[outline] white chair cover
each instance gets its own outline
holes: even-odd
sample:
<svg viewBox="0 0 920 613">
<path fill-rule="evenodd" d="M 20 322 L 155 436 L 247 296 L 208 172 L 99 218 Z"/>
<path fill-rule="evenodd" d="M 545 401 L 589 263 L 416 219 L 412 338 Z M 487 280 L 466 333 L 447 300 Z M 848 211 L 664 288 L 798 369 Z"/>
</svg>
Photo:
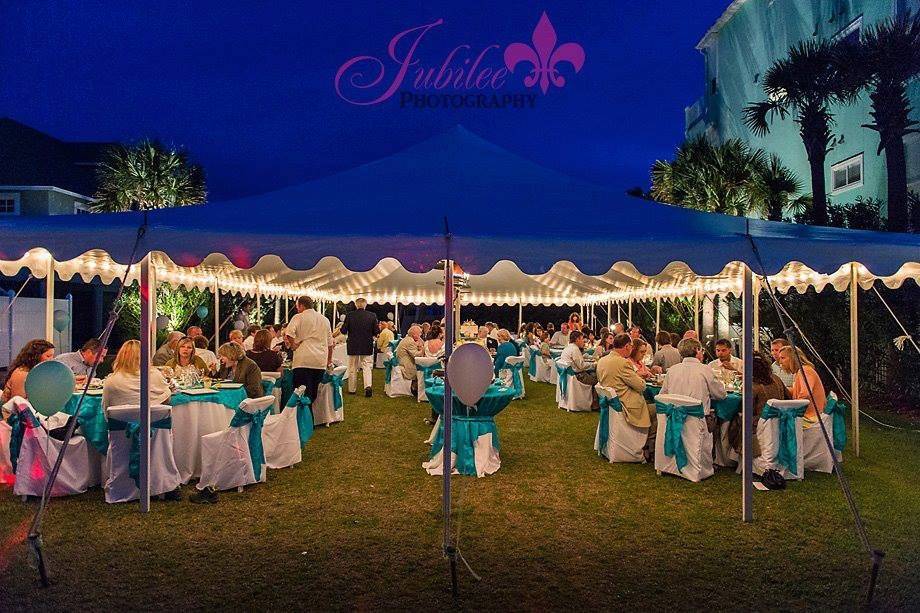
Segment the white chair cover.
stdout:
<svg viewBox="0 0 920 613">
<path fill-rule="evenodd" d="M 385 364 L 386 356 L 385 352 L 378 351 L 376 354 L 374 366 L 375 369 L 381 369 L 385 368 Z"/>
<path fill-rule="evenodd" d="M 348 358 L 347 351 L 347 345 L 344 343 L 338 343 L 333 347 L 332 361 L 335 366 L 345 366 L 347 371 Z"/>
<path fill-rule="evenodd" d="M 513 387 L 512 369 L 508 368 L 503 368 L 498 372 L 504 384 L 509 387 Z M 510 356 L 505 359 L 505 364 L 509 366 L 520 364 L 526 364 L 525 357 L 523 356 Z M 524 383 L 523 370 L 520 371 L 521 377 L 521 390 L 519 394 L 515 395 L 515 399 L 523 399 L 526 395 L 526 391 Z"/>
<path fill-rule="evenodd" d="M 36 418 L 41 426 L 25 429 L 21 448 L 17 461 L 16 479 L 13 489 L 14 495 L 25 496 L 41 496 L 54 464 L 64 445 L 63 441 L 55 440 L 48 435 L 48 430 L 63 426 L 71 416 L 61 412 L 46 418 L 35 413 L 29 403 L 21 397 L 14 397 L 4 406 L 11 411 L 28 412 Z M 94 486 L 99 485 L 101 477 L 101 457 L 83 436 L 75 435 L 70 439 L 66 453 L 51 493 L 52 496 L 63 496 L 79 494 Z"/>
<path fill-rule="evenodd" d="M 284 407 L 281 413 L 269 416 L 265 420 L 262 430 L 262 438 L 266 467 L 274 469 L 284 468 L 292 466 L 302 461 L 302 451 L 297 422 L 297 406 Z"/>
<path fill-rule="evenodd" d="M 343 389 L 339 388 L 338 392 L 341 403 L 341 407 L 337 410 L 335 407 L 332 384 L 326 383 L 321 383 L 318 388 L 317 397 L 312 406 L 314 418 L 314 425 L 319 425 L 335 423 L 344 421 L 344 399 L 342 395 Z M 335 367 L 332 372 L 332 376 L 341 376 L 347 372 L 347 365 Z"/>
<path fill-rule="evenodd" d="M 4 421 L 0 421 L 0 485 L 5 484 L 12 484 L 15 478 L 13 472 L 9 454 L 9 447 L 12 431 L 11 427 Z"/>
<path fill-rule="evenodd" d="M 110 431 L 108 452 L 105 458 L 105 471 L 108 475 L 104 486 L 106 503 L 117 503 L 138 500 L 140 492 L 134 480 L 130 475 L 129 467 L 131 442 L 124 431 Z M 175 490 L 183 482 L 173 456 L 172 429 L 152 428 L 150 444 L 150 495 L 158 495 Z M 110 406 L 106 412 L 106 417 L 127 422 L 140 421 L 140 408 L 136 405 Z M 170 416 L 171 407 L 163 405 L 150 406 L 150 422 L 155 422 Z"/>
<path fill-rule="evenodd" d="M 682 441 L 687 455 L 688 463 L 682 470 L 678 470 L 676 458 L 666 456 L 664 451 L 665 437 L 667 425 L 667 416 L 658 413 L 657 420 L 655 467 L 657 472 L 677 475 L 693 482 L 698 482 L 714 474 L 712 456 L 713 436 L 708 431 L 704 418 L 689 416 L 685 420 L 682 432 Z M 654 398 L 661 402 L 677 406 L 695 406 L 700 404 L 699 400 L 686 396 L 674 394 L 660 394 Z"/>
<path fill-rule="evenodd" d="M 620 411 L 608 410 L 608 427 L 606 451 L 608 461 L 612 463 L 617 462 L 640 463 L 645 462 L 643 451 L 648 435 L 648 428 L 635 427 L 626 420 L 624 412 Z M 616 394 L 613 389 L 597 384 L 595 388 L 600 398 L 615 398 Z M 600 454 L 602 447 L 600 422 L 595 437 L 594 450 Z"/>
<path fill-rule="evenodd" d="M 222 431 L 201 437 L 201 456 L 202 466 L 198 489 L 203 489 L 209 486 L 219 490 L 238 488 L 265 480 L 266 464 L 263 463 L 258 477 L 254 473 L 248 437 L 252 425 L 248 423 L 237 427 L 229 427 Z M 253 399 L 245 399 L 238 408 L 253 415 L 272 406 L 274 396 L 265 396 Z"/>
<path fill-rule="evenodd" d="M 400 367 L 397 365 L 392 367 L 390 382 L 385 384 L 385 392 L 388 397 L 412 396 L 411 387 L 411 380 L 404 378 Z M 392 359 L 393 353 L 388 351 L 386 355 L 387 360 Z"/>
<path fill-rule="evenodd" d="M 574 375 L 567 375 L 567 388 L 565 397 L 562 393 L 562 385 L 561 378 L 557 376 L 556 389 L 556 400 L 559 407 L 570 412 L 578 412 L 591 411 L 593 396 L 591 386 L 579 382 Z M 563 368 L 569 365 L 561 360 L 557 360 L 552 367 L 556 373 L 556 365 Z"/>
<path fill-rule="evenodd" d="M 831 456 L 819 424 L 816 423 L 809 428 L 803 430 L 803 454 L 805 470 L 829 473 L 833 472 L 833 460 Z M 820 415 L 831 441 L 833 442 L 834 432 L 832 416 L 822 412 Z M 837 395 L 832 391 L 829 395 L 829 400 L 837 401 Z M 842 461 L 842 454 L 834 449 L 838 461 Z"/>
<path fill-rule="evenodd" d="M 417 368 L 417 373 L 418 387 L 417 398 L 418 402 L 422 402 L 427 401 L 427 397 L 425 391 L 424 373 L 421 367 L 429 367 L 439 363 L 440 359 L 437 357 L 416 357 L 415 361 Z"/>
<path fill-rule="evenodd" d="M 263 381 L 271 381 L 274 385 L 272 392 L 272 394 L 276 399 L 272 412 L 275 413 L 279 413 L 282 407 L 280 406 L 282 391 L 279 383 L 278 383 L 282 376 L 282 372 L 266 372 L 264 371 L 261 373 Z"/>
<path fill-rule="evenodd" d="M 541 376 L 545 376 L 545 381 L 553 385 L 557 385 L 559 377 L 555 365 L 555 360 L 553 359 L 544 357 L 543 359 L 538 358 L 538 368 L 542 360 L 542 367 L 545 368 L 545 372 L 541 372 Z"/>
<path fill-rule="evenodd" d="M 761 450 L 761 455 L 753 459 L 753 474 L 761 475 L 768 469 L 777 470 L 787 480 L 795 479 L 799 480 L 803 479 L 805 466 L 803 453 L 804 449 L 803 439 L 802 418 L 798 417 L 796 421 L 796 440 L 797 444 L 796 473 L 792 472 L 778 463 L 778 458 L 780 443 L 779 419 L 758 420 L 757 435 Z M 767 400 L 767 404 L 779 409 L 789 409 L 807 407 L 808 400 L 772 400 Z M 812 427 L 820 427 L 816 425 Z"/>
<path fill-rule="evenodd" d="M 729 422 L 725 422 L 720 425 L 719 435 L 714 444 L 715 455 L 714 460 L 715 465 L 732 468 L 737 466 L 740 459 L 738 454 L 731 445 L 728 438 Z"/>
</svg>

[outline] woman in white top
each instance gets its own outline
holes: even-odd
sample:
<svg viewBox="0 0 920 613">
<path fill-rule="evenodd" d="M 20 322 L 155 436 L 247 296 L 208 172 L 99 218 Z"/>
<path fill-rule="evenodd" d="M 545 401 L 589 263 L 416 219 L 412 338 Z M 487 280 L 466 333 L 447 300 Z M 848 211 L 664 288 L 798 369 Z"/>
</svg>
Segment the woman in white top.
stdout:
<svg viewBox="0 0 920 613">
<path fill-rule="evenodd" d="M 443 353 L 443 333 L 440 326 L 432 326 L 429 331 L 424 344 L 424 352 L 426 357 L 440 357 Z"/>
<path fill-rule="evenodd" d="M 113 372 L 104 380 L 102 401 L 103 409 L 107 409 L 111 406 L 128 405 L 140 405 L 140 342 L 136 340 L 129 340 L 122 345 L 115 359 L 113 366 Z M 170 398 L 171 391 L 163 375 L 156 368 L 151 368 L 149 372 L 149 401 L 151 405 L 161 404 Z"/>
</svg>

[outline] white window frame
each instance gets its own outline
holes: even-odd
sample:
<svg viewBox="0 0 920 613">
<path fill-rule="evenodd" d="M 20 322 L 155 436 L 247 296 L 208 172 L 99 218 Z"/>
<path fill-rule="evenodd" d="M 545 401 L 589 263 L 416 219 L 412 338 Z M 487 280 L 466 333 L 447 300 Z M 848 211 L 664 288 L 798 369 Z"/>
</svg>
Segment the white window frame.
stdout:
<svg viewBox="0 0 920 613">
<path fill-rule="evenodd" d="M 844 27 L 837 32 L 832 38 L 834 41 L 843 39 L 856 31 L 861 31 L 863 23 L 863 15 L 861 14 Z"/>
<path fill-rule="evenodd" d="M 75 200 L 73 203 L 73 214 L 92 213 L 91 203 Z"/>
<path fill-rule="evenodd" d="M 20 193 L 0 193 L 0 200 L 10 200 L 10 199 L 14 201 L 14 211 L 10 212 L 0 211 L 0 216 L 8 216 L 19 215 L 21 210 Z"/>
<path fill-rule="evenodd" d="M 835 195 L 849 191 L 863 186 L 865 182 L 864 154 L 861 152 L 831 165 L 831 194 Z M 845 170 L 858 161 L 860 169 L 860 178 L 858 182 L 849 183 L 839 188 L 834 188 L 834 172 L 842 169 Z"/>
</svg>

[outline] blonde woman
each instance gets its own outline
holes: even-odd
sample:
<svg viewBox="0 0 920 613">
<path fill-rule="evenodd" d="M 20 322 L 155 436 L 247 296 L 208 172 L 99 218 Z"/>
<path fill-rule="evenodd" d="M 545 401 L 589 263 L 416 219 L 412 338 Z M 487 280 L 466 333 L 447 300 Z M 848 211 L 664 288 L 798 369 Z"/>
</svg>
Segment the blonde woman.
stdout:
<svg viewBox="0 0 920 613">
<path fill-rule="evenodd" d="M 821 379 L 813 365 L 801 351 L 790 346 L 785 346 L 779 353 L 777 361 L 785 372 L 794 376 L 793 385 L 789 389 L 792 399 L 810 401 L 804 416 L 804 427 L 808 428 L 817 422 L 816 404 L 823 412 L 826 402 L 826 393 Z"/>
<path fill-rule="evenodd" d="M 122 345 L 117 354 L 113 366 L 113 372 L 104 380 L 102 402 L 104 410 L 112 406 L 127 405 L 140 405 L 140 342 L 136 340 L 129 340 Z M 150 404 L 162 404 L 170 398 L 171 392 L 163 375 L 155 368 L 151 367 L 149 371 L 149 391 L 148 396 Z"/>
<path fill-rule="evenodd" d="M 208 367 L 202 358 L 196 355 L 196 347 L 193 339 L 187 336 L 180 339 L 176 345 L 175 350 L 175 356 L 166 363 L 166 367 L 171 368 L 179 379 L 185 371 L 194 370 L 200 375 L 208 372 Z"/>
<path fill-rule="evenodd" d="M 240 344 L 233 342 L 229 342 L 220 346 L 218 350 L 218 357 L 222 366 L 219 373 L 221 379 L 229 380 L 243 385 L 249 398 L 255 398 L 263 396 L 261 370 L 255 362 L 246 356 L 245 352 Z"/>
</svg>

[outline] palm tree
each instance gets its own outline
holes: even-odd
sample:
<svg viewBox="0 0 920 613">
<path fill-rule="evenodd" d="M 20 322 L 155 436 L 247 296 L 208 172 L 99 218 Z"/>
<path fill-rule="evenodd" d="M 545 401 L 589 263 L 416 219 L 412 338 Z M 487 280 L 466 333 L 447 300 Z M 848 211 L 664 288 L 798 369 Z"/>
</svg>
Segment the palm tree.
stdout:
<svg viewBox="0 0 920 613">
<path fill-rule="evenodd" d="M 200 166 L 189 163 L 187 155 L 183 150 L 170 149 L 155 141 L 145 140 L 133 146 L 116 145 L 107 151 L 97 173 L 99 185 L 93 210 L 97 212 L 112 212 L 134 210 L 145 210 L 200 203 L 207 199 L 204 174 Z"/>
<path fill-rule="evenodd" d="M 802 190 L 801 182 L 795 173 L 783 165 L 778 156 L 772 155 L 760 172 L 759 180 L 754 190 L 755 199 L 759 204 L 760 212 L 767 220 L 782 221 L 784 212 L 788 209 L 798 210 L 804 203 L 793 197 Z"/>
<path fill-rule="evenodd" d="M 917 131 L 918 122 L 910 119 L 911 105 L 906 93 L 906 83 L 920 74 L 920 14 L 912 14 L 908 12 L 868 28 L 864 32 L 860 42 L 840 48 L 839 60 L 842 67 L 853 72 L 864 85 L 871 88 L 872 123 L 862 126 L 878 132 L 880 137 L 877 155 L 885 151 L 887 171 L 888 230 L 907 231 L 909 223 L 907 180 L 904 137 Z"/>
<path fill-rule="evenodd" d="M 771 121 L 778 116 L 781 120 L 793 114 L 809 159 L 815 224 L 827 225 L 827 200 L 824 167 L 832 136 L 831 128 L 835 120 L 829 108 L 835 104 L 851 104 L 861 91 L 858 82 L 836 62 L 835 44 L 824 41 L 806 41 L 790 49 L 788 56 L 775 62 L 763 77 L 763 89 L 769 100 L 751 104 L 744 109 L 745 123 L 758 136 L 764 136 L 769 132 Z"/>
</svg>

